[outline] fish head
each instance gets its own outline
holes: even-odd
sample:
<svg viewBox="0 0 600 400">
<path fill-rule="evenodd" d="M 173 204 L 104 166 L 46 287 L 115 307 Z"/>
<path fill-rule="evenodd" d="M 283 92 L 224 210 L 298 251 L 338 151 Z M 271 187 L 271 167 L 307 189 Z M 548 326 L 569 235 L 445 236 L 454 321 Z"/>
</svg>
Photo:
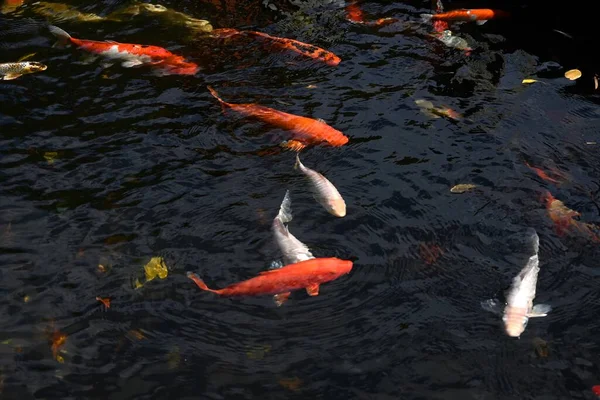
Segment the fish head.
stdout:
<svg viewBox="0 0 600 400">
<path fill-rule="evenodd" d="M 326 264 L 320 266 L 320 272 L 324 274 L 327 278 L 327 280 L 333 280 L 350 272 L 353 266 L 353 262 L 348 260 L 343 260 L 335 258 L 331 258 Z"/>
<path fill-rule="evenodd" d="M 47 69 L 46 65 L 39 62 L 31 61 L 29 61 L 25 63 L 24 68 L 27 72 L 31 73 L 36 72 L 43 71 Z"/>
<path fill-rule="evenodd" d="M 328 200 L 328 208 L 330 211 L 332 215 L 339 217 L 344 217 L 346 214 L 346 206 L 345 201 L 341 198 L 334 198 Z"/>
<path fill-rule="evenodd" d="M 325 52 L 325 53 L 322 57 L 323 60 L 327 65 L 332 66 L 336 66 L 341 62 L 341 58 L 336 55 L 333 53 L 329 52 Z"/>
<path fill-rule="evenodd" d="M 165 12 L 168 10 L 165 6 L 158 4 L 143 3 L 139 5 L 141 6 L 142 11 L 146 11 L 152 13 L 160 13 Z"/>
<path fill-rule="evenodd" d="M 529 319 L 527 316 L 527 310 L 524 308 L 520 308 L 507 306 L 504 313 L 503 320 L 505 326 L 505 330 L 508 335 L 512 337 L 519 337 L 524 331 L 527 325 Z"/>
</svg>

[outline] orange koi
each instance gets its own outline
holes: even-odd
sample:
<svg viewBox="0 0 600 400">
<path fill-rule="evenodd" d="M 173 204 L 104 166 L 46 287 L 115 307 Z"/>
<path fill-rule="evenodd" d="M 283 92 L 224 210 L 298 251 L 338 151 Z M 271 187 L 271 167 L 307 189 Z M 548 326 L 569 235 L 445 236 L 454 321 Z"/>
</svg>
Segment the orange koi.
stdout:
<svg viewBox="0 0 600 400">
<path fill-rule="evenodd" d="M 319 292 L 319 285 L 334 280 L 350 272 L 353 266 L 352 261 L 333 258 L 315 258 L 288 265 L 278 269 L 263 271 L 256 277 L 217 290 L 208 288 L 206 284 L 194 273 L 188 272 L 187 276 L 194 281 L 200 289 L 215 293 L 221 296 L 244 296 L 279 295 L 278 301 L 284 301 L 290 296 L 291 291 L 305 289 L 310 296 L 317 296 Z"/>
<path fill-rule="evenodd" d="M 238 104 L 228 103 L 221 99 L 218 94 L 212 87 L 208 86 L 208 90 L 220 103 L 223 109 L 229 108 L 246 116 L 256 118 L 264 122 L 293 133 L 293 139 L 283 143 L 282 146 L 292 150 L 299 151 L 311 144 L 323 143 L 325 142 L 332 146 L 337 147 L 344 145 L 350 140 L 341 132 L 328 125 L 323 120 L 294 115 L 266 107 L 251 103 L 243 104 Z"/>
<path fill-rule="evenodd" d="M 195 63 L 186 61 L 183 57 L 172 53 L 162 47 L 147 45 L 120 43 L 112 41 L 98 41 L 78 39 L 73 37 L 63 30 L 55 26 L 50 25 L 49 29 L 52 34 L 57 37 L 60 43 L 67 44 L 69 43 L 82 50 L 110 59 L 121 61 L 121 65 L 126 68 L 143 65 L 150 65 L 161 70 L 163 74 L 193 75 L 199 70 L 199 66 Z"/>
<path fill-rule="evenodd" d="M 582 214 L 565 206 L 563 202 L 553 197 L 550 193 L 546 191 L 542 198 L 546 203 L 546 207 L 549 215 L 554 224 L 557 235 L 562 236 L 565 234 L 572 228 L 587 236 L 591 237 L 592 241 L 596 242 L 600 242 L 600 237 L 593 231 L 597 229 L 593 225 L 576 220 L 573 218 L 581 216 Z"/>
<path fill-rule="evenodd" d="M 485 9 L 459 9 L 443 13 L 435 14 L 421 14 L 422 19 L 427 22 L 432 21 L 444 21 L 448 22 L 471 21 L 475 21 L 480 25 L 493 18 L 508 17 L 509 13 L 501 10 Z"/>
<path fill-rule="evenodd" d="M 265 33 L 254 31 L 242 31 L 232 28 L 224 28 L 222 29 L 216 29 L 211 32 L 213 37 L 217 37 L 222 39 L 229 38 L 236 36 L 243 36 L 253 38 L 266 39 L 270 45 L 284 50 L 288 50 L 307 57 L 323 62 L 328 65 L 332 66 L 336 66 L 341 62 L 341 58 L 329 51 L 316 46 L 292 39 L 272 36 Z"/>
</svg>

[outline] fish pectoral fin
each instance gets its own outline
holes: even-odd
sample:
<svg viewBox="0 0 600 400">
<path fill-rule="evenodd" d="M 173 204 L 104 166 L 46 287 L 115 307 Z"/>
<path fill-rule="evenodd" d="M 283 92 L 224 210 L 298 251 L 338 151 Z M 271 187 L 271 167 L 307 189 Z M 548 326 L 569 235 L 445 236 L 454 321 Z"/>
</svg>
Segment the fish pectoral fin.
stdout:
<svg viewBox="0 0 600 400">
<path fill-rule="evenodd" d="M 502 314 L 503 307 L 501 303 L 496 299 L 487 299 L 489 300 L 482 301 L 480 304 L 483 309 L 498 315 Z"/>
<path fill-rule="evenodd" d="M 17 78 L 21 76 L 22 76 L 22 74 L 16 73 L 9 73 L 5 75 L 4 75 L 2 79 L 5 80 L 12 80 Z"/>
<path fill-rule="evenodd" d="M 143 65 L 142 61 L 135 59 L 137 60 L 130 60 L 122 62 L 121 65 L 126 68 L 129 68 L 141 65 L 142 63 Z"/>
<path fill-rule="evenodd" d="M 299 152 L 300 151 L 306 147 L 307 146 L 303 143 L 299 141 L 295 140 L 289 140 L 281 143 L 280 146 L 287 149 Z"/>
<path fill-rule="evenodd" d="M 488 21 L 486 20 L 478 20 L 477 19 L 476 24 L 480 26 L 486 23 Z"/>
<path fill-rule="evenodd" d="M 314 284 L 306 287 L 306 290 L 309 296 L 318 296 L 319 294 L 319 286 L 318 284 Z"/>
<path fill-rule="evenodd" d="M 533 307 L 530 313 L 528 313 L 528 317 L 532 318 L 535 317 L 542 317 L 547 316 L 547 314 L 551 311 L 552 307 L 550 305 L 546 304 L 538 304 Z"/>
<path fill-rule="evenodd" d="M 285 303 L 289 298 L 291 294 L 291 292 L 286 292 L 282 293 L 276 294 L 273 296 L 273 298 L 277 306 L 279 307 Z"/>
</svg>

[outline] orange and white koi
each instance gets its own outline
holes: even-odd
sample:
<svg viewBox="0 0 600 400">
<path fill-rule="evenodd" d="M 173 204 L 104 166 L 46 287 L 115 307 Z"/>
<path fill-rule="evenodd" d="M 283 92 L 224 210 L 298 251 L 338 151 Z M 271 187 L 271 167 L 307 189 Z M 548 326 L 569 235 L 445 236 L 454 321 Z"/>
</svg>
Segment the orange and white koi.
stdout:
<svg viewBox="0 0 600 400">
<path fill-rule="evenodd" d="M 164 75 L 170 74 L 193 75 L 199 70 L 199 66 L 195 63 L 186 61 L 183 57 L 172 53 L 162 47 L 147 45 L 120 43 L 112 41 L 98 41 L 79 39 L 73 37 L 63 30 L 50 24 L 49 29 L 52 34 L 58 38 L 59 42 L 65 44 L 69 43 L 80 49 L 109 59 L 121 61 L 121 65 L 126 68 L 144 65 L 150 65 L 159 70 Z"/>
<path fill-rule="evenodd" d="M 279 294 L 283 301 L 295 290 L 305 289 L 310 296 L 317 296 L 321 284 L 334 280 L 350 272 L 353 266 L 352 261 L 333 258 L 315 258 L 288 265 L 278 269 L 263 271 L 256 277 L 228 286 L 222 289 L 211 289 L 194 273 L 188 272 L 187 276 L 194 281 L 200 289 L 215 293 L 221 296 L 254 296 Z"/>
<path fill-rule="evenodd" d="M 292 150 L 299 151 L 311 144 L 326 143 L 335 147 L 344 145 L 350 140 L 341 132 L 330 126 L 322 120 L 316 119 L 290 114 L 270 108 L 251 103 L 243 104 L 236 104 L 225 102 L 212 87 L 208 86 L 208 90 L 220 103 L 223 109 L 229 108 L 246 116 L 256 118 L 266 123 L 291 132 L 293 137 L 292 139 L 282 143 L 282 146 Z"/>
<path fill-rule="evenodd" d="M 310 183 L 314 198 L 331 214 L 338 217 L 344 217 L 346 214 L 346 205 L 344 200 L 335 186 L 324 176 L 320 173 L 304 166 L 299 158 L 299 154 L 297 152 L 296 159 L 295 168 L 299 169 L 307 178 Z"/>
<path fill-rule="evenodd" d="M 512 284 L 507 296 L 506 305 L 503 312 L 503 320 L 506 333 L 512 337 L 519 337 L 526 328 L 529 318 L 546 316 L 551 310 L 551 306 L 544 304 L 533 305 L 533 299 L 535 298 L 537 281 L 539 270 L 539 259 L 538 255 L 539 245 L 539 238 L 534 229 L 530 228 L 531 235 L 533 241 L 534 253 L 529 259 L 524 267 L 520 272 L 513 280 Z M 482 307 L 488 311 L 497 313 L 499 304 L 496 300 L 488 300 L 482 303 Z"/>
<path fill-rule="evenodd" d="M 501 10 L 485 9 L 459 9 L 443 13 L 435 14 L 420 14 L 424 22 L 435 21 L 457 22 L 474 21 L 479 25 L 483 25 L 488 20 L 501 17 L 508 17 L 509 13 Z"/>
</svg>

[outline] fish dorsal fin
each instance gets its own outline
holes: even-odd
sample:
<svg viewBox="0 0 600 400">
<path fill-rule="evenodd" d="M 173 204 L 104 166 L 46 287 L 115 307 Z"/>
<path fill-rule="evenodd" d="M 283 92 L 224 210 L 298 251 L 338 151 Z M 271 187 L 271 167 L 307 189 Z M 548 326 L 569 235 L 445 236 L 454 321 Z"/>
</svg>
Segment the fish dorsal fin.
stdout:
<svg viewBox="0 0 600 400">
<path fill-rule="evenodd" d="M 324 119 L 320 118 L 316 118 L 316 120 L 322 123 L 327 124 L 327 123 Z"/>
<path fill-rule="evenodd" d="M 118 42 L 111 40 L 105 40 L 106 43 L 114 44 L 118 44 Z"/>
<path fill-rule="evenodd" d="M 271 269 L 273 270 L 269 270 L 261 271 L 260 270 L 259 275 L 267 275 L 275 273 L 276 273 L 281 269 Z"/>
</svg>

